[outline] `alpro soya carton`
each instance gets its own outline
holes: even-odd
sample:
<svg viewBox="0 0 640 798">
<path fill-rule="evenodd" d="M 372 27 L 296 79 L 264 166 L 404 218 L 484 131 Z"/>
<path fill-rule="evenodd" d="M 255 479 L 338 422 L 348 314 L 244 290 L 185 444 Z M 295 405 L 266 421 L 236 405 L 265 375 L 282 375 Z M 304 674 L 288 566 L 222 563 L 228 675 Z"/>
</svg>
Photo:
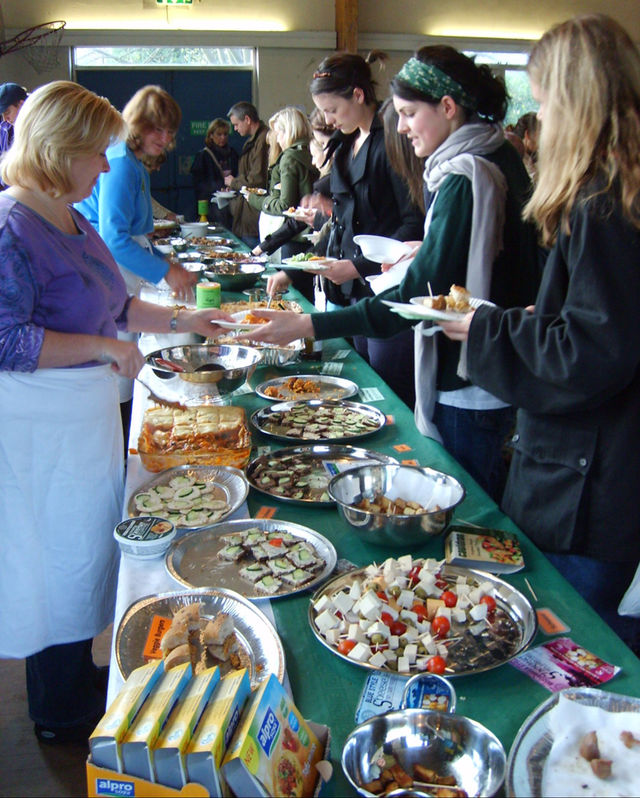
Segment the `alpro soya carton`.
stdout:
<svg viewBox="0 0 640 798">
<path fill-rule="evenodd" d="M 268 796 L 283 796 L 299 798 L 313 795 L 319 775 L 315 765 L 322 759 L 323 751 L 320 742 L 275 676 L 271 674 L 250 698 L 222 764 L 222 774 L 233 793 L 250 798 L 264 798 Z"/>
<path fill-rule="evenodd" d="M 122 741 L 121 748 L 123 769 L 125 773 L 153 782 L 155 778 L 153 764 L 153 747 L 170 712 L 191 678 L 191 662 L 181 664 L 165 672 L 154 688 Z"/>
<path fill-rule="evenodd" d="M 134 670 L 129 676 L 91 735 L 89 741 L 92 762 L 98 766 L 122 773 L 121 743 L 135 716 L 158 680 L 163 675 L 163 664 L 161 660 L 155 660 Z"/>
<path fill-rule="evenodd" d="M 220 679 L 220 673 L 217 666 L 205 670 L 193 677 L 173 708 L 154 746 L 153 758 L 157 782 L 180 790 L 186 782 L 185 754 L 197 724 Z"/>
<path fill-rule="evenodd" d="M 186 754 L 187 781 L 200 783 L 206 787 L 210 795 L 219 798 L 224 795 L 228 795 L 228 790 L 220 774 L 220 767 L 226 750 L 239 722 L 244 705 L 251 691 L 249 675 L 245 668 L 227 674 L 220 681 L 197 726 Z"/>
</svg>

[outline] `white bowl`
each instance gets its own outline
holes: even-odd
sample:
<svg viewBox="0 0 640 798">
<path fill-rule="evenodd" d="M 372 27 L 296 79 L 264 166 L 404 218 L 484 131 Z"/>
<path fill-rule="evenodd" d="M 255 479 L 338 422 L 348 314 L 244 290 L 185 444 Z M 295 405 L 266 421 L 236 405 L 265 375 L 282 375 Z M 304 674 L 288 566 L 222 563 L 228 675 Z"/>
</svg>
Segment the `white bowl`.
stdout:
<svg viewBox="0 0 640 798">
<path fill-rule="evenodd" d="M 166 254 L 170 254 L 174 252 L 174 249 L 172 245 L 168 244 L 154 244 L 155 248 L 159 250 L 161 253 Z"/>
<path fill-rule="evenodd" d="M 196 237 L 204 236 L 208 233 L 209 222 L 193 222 L 191 223 L 185 223 L 180 226 L 182 236 L 186 238 L 195 236 Z"/>
<path fill-rule="evenodd" d="M 378 263 L 394 263 L 403 256 L 411 253 L 411 247 L 404 242 L 389 238 L 375 235 L 356 235 L 353 240 L 361 249 L 364 256 L 368 259 Z"/>
<path fill-rule="evenodd" d="M 122 552 L 141 559 L 148 559 L 162 556 L 168 548 L 176 535 L 176 529 L 170 521 L 159 517 L 151 516 L 142 516 L 125 520 L 116 525 L 113 535 L 117 541 Z"/>
</svg>

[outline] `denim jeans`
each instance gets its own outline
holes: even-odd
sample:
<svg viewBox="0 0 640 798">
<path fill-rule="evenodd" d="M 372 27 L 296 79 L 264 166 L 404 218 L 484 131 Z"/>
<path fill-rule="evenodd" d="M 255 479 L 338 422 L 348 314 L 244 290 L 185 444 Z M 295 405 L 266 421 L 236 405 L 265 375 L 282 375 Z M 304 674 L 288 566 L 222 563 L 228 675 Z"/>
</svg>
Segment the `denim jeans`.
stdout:
<svg viewBox="0 0 640 798">
<path fill-rule="evenodd" d="M 548 553 L 544 554 L 562 575 L 613 630 L 636 654 L 640 656 L 640 618 L 618 615 L 617 608 L 636 571 L 637 563 L 633 560 L 626 562 L 605 562 L 582 555 Z"/>
<path fill-rule="evenodd" d="M 95 682 L 97 670 L 92 658 L 92 639 L 52 646 L 27 657 L 25 661 L 29 716 L 34 722 L 47 727 L 67 727 L 93 721 L 97 715 L 104 713 L 105 707 L 105 696 L 96 687 Z"/>
<path fill-rule="evenodd" d="M 469 410 L 436 403 L 433 420 L 443 440 L 444 447 L 498 504 L 501 500 L 507 473 L 507 467 L 502 454 L 502 446 L 512 427 L 516 414 L 512 407 L 490 410 Z"/>
</svg>

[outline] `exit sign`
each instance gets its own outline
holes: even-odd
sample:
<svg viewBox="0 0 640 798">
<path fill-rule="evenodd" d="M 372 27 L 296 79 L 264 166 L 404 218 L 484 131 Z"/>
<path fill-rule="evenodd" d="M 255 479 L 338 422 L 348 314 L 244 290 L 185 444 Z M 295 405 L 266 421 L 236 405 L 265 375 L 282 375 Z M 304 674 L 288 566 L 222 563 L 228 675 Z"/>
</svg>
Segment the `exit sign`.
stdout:
<svg viewBox="0 0 640 798">
<path fill-rule="evenodd" d="M 156 0 L 156 4 L 159 5 L 173 6 L 182 5 L 192 5 L 193 0 Z"/>
</svg>

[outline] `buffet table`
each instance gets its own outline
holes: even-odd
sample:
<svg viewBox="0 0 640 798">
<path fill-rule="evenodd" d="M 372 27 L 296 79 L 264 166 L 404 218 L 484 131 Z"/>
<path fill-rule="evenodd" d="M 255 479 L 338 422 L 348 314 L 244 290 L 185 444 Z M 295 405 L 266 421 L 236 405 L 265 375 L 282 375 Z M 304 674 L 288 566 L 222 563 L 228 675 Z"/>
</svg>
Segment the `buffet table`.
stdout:
<svg viewBox="0 0 640 798">
<path fill-rule="evenodd" d="M 466 497 L 456 510 L 454 519 L 515 532 L 519 535 L 527 569 L 504 578 L 529 598 L 535 608 L 550 608 L 570 629 L 567 636 L 623 670 L 603 689 L 640 697 L 640 662 L 479 487 L 439 444 L 422 436 L 416 429 L 411 411 L 344 340 L 325 341 L 322 362 L 302 361 L 283 367 L 258 367 L 249 383 L 253 386 L 272 377 L 325 370 L 356 382 L 361 390 L 374 389 L 382 397 L 372 403 L 388 416 L 387 426 L 357 444 L 415 464 L 432 467 L 459 478 L 466 490 Z M 308 621 L 310 591 L 272 601 L 257 602 L 274 621 L 285 650 L 287 672 L 294 699 L 304 716 L 331 728 L 334 777 L 323 789 L 323 794 L 340 796 L 354 794 L 339 766 L 344 740 L 355 725 L 354 714 L 369 671 L 340 659 L 316 640 Z M 507 753 L 522 722 L 550 693 L 507 663 L 491 671 L 454 679 L 458 700 L 456 711 L 484 724 L 501 739 Z M 300 523 L 322 534 L 334 544 L 339 558 L 345 559 L 359 567 L 405 553 L 442 559 L 444 542 L 441 536 L 407 552 L 368 545 L 355 536 L 334 508 L 303 507 L 274 499 L 251 489 L 247 502 L 233 517 L 257 516 L 263 507 L 273 511 L 275 519 Z M 123 556 L 120 572 L 114 634 L 125 608 L 138 597 L 157 592 L 185 590 L 164 570 L 164 559 L 139 563 Z M 125 506 L 131 493 L 153 476 L 142 468 L 138 455 L 129 454 Z M 143 413 L 148 400 L 145 390 L 136 384 L 130 441 L 130 446 L 135 447 Z M 244 407 L 248 415 L 268 403 L 252 392 L 233 395 L 232 403 Z M 109 697 L 113 698 L 121 681 L 113 653 Z M 253 447 L 283 446 L 253 430 Z M 550 640 L 539 631 L 532 646 Z M 241 296 L 226 295 L 222 299 L 245 299 Z M 295 294 L 295 299 L 305 306 L 305 301 Z"/>
</svg>

